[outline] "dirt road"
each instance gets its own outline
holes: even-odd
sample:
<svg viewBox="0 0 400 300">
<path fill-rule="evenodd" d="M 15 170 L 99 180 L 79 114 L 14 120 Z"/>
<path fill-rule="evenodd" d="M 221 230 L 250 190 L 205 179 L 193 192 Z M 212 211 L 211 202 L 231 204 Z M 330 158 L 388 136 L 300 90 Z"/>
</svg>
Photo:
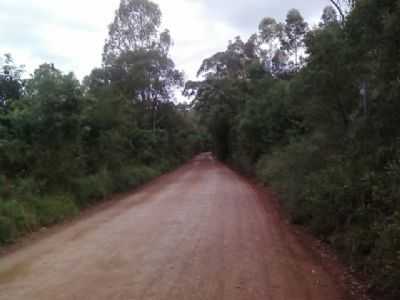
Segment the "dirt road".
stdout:
<svg viewBox="0 0 400 300">
<path fill-rule="evenodd" d="M 78 299 L 109 300 L 113 299 L 140 300 L 154 299 L 159 300 L 260 300 L 335 300 L 344 299 L 339 288 L 310 252 L 306 250 L 273 208 L 252 185 L 224 166 L 212 160 L 210 156 L 203 155 L 176 171 L 167 175 L 102 211 L 69 225 L 31 245 L 0 258 L 0 299 L 9 300 L 19 299 L 38 300 Z"/>
</svg>

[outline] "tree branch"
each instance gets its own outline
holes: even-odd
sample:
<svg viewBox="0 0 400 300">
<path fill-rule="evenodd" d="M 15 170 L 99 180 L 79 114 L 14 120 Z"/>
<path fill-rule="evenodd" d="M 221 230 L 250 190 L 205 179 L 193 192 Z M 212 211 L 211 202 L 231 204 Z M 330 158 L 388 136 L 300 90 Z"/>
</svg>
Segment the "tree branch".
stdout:
<svg viewBox="0 0 400 300">
<path fill-rule="evenodd" d="M 338 11 L 341 16 L 342 22 L 346 21 L 345 20 L 345 15 L 339 3 L 334 0 L 330 0 L 330 1 L 335 7 Z"/>
</svg>

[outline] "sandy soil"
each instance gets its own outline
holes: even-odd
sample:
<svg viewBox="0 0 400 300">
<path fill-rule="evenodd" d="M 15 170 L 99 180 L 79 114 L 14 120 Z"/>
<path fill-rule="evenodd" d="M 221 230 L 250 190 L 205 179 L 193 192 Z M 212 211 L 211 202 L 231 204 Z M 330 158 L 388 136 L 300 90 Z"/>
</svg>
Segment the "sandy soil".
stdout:
<svg viewBox="0 0 400 300">
<path fill-rule="evenodd" d="M 134 192 L 107 208 L 62 228 L 53 234 L 0 258 L 0 299 L 56 300 L 60 299 L 108 300 L 115 299 L 138 300 L 161 299 L 170 300 L 257 300 L 334 300 L 345 299 L 342 288 L 333 275 L 322 266 L 320 259 L 315 256 L 282 219 L 272 202 L 256 187 L 229 169 L 205 154 L 138 191 Z"/>
</svg>

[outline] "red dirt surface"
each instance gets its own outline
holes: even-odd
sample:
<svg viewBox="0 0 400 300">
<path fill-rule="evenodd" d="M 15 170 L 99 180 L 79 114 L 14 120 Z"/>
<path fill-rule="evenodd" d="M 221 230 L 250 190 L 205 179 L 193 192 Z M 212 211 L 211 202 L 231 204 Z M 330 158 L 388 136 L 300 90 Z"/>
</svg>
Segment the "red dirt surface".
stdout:
<svg viewBox="0 0 400 300">
<path fill-rule="evenodd" d="M 342 300 L 346 299 L 343 286 L 335 273 L 326 268 L 317 254 L 307 245 L 308 241 L 284 221 L 272 197 L 228 168 L 212 159 L 211 155 L 205 154 L 198 157 L 178 170 L 160 178 L 142 189 L 132 193 L 107 208 L 80 219 L 35 242 L 13 251 L 0 258 L 0 299 L 56 300 L 60 299 L 110 300 L 114 299 L 139 300 L 209 300 Z"/>
</svg>

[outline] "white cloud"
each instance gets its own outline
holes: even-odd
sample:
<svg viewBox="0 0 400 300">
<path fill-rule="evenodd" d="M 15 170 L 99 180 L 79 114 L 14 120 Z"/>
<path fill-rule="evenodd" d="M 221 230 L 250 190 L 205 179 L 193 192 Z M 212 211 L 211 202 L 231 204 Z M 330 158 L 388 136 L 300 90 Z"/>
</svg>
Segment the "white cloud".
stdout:
<svg viewBox="0 0 400 300">
<path fill-rule="evenodd" d="M 202 3 L 188 0 L 157 0 L 163 13 L 163 26 L 169 29 L 174 40 L 174 46 L 172 50 L 172 55 L 178 67 L 184 70 L 189 79 L 194 79 L 197 71 L 203 59 L 226 47 L 228 40 L 237 34 L 232 27 L 217 20 L 211 20 L 207 17 L 205 8 Z"/>
<path fill-rule="evenodd" d="M 38 1 L 30 0 L 2 0 L 0 4 L 0 53 L 12 53 L 18 63 L 25 64 L 28 72 L 32 72 L 41 62 L 53 62 L 59 68 L 66 72 L 74 71 L 79 79 L 88 74 L 93 67 L 100 65 L 102 49 L 107 33 L 107 25 L 112 21 L 115 10 L 118 6 L 119 0 L 98 1 L 94 0 L 42 0 Z"/>
</svg>

